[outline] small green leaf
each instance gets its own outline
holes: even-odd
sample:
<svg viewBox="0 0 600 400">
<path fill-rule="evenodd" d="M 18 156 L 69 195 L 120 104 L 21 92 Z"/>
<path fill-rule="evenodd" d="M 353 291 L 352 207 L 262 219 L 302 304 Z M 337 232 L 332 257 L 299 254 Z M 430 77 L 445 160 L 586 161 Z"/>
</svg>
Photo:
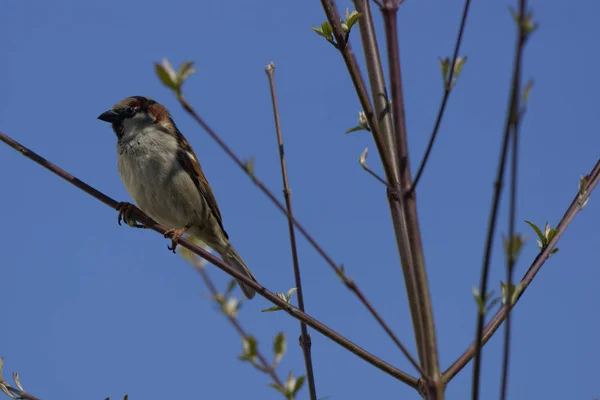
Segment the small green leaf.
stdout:
<svg viewBox="0 0 600 400">
<path fill-rule="evenodd" d="M 284 384 L 284 386 L 286 390 L 286 395 L 292 395 L 294 394 L 294 390 L 296 386 L 296 380 L 294 377 L 292 372 L 290 370 L 290 372 Z"/>
<path fill-rule="evenodd" d="M 242 338 L 243 354 L 237 358 L 243 361 L 252 360 L 256 357 L 257 353 L 257 341 L 252 335 L 248 335 L 246 338 Z"/>
<path fill-rule="evenodd" d="M 449 73 L 450 63 L 450 59 L 448 58 L 443 59 L 440 57 L 438 57 L 439 62 L 445 88 L 447 86 L 447 82 Z"/>
<path fill-rule="evenodd" d="M 454 87 L 459 77 L 463 67 L 467 60 L 467 59 L 466 55 L 465 57 L 457 57 L 453 69 L 453 74 L 452 81 L 450 85 L 450 87 Z"/>
<path fill-rule="evenodd" d="M 178 81 L 180 85 L 191 75 L 195 73 L 196 71 L 193 67 L 193 62 L 189 61 L 185 61 L 180 67 L 177 74 Z"/>
<path fill-rule="evenodd" d="M 511 284 L 510 290 L 508 290 L 507 284 L 501 281 L 500 283 L 501 287 L 502 297 L 502 304 L 506 306 L 508 296 L 510 296 L 510 304 L 513 306 L 517 299 L 520 295 L 523 289 L 523 285 L 520 283 L 517 285 Z"/>
<path fill-rule="evenodd" d="M 294 395 L 300 390 L 303 385 L 305 380 L 305 376 L 301 376 L 297 378 L 295 386 L 293 392 Z"/>
<path fill-rule="evenodd" d="M 278 385 L 274 383 L 269 383 L 268 386 L 273 388 L 285 396 L 287 395 L 284 389 L 283 389 Z"/>
<path fill-rule="evenodd" d="M 296 288 L 292 288 L 286 293 L 288 293 L 287 297 L 285 294 L 281 293 L 276 293 L 277 296 L 282 300 L 289 304 L 290 302 L 291 296 L 296 290 Z M 278 306 L 274 306 L 267 309 L 261 310 L 261 312 L 265 312 L 278 311 L 282 309 Z"/>
<path fill-rule="evenodd" d="M 523 236 L 517 233 L 512 236 L 512 241 L 505 237 L 503 238 L 505 251 L 505 256 L 510 262 L 511 265 L 517 260 L 520 253 L 525 242 L 525 240 Z M 508 254 L 512 251 L 512 254 Z"/>
<path fill-rule="evenodd" d="M 231 279 L 227 287 L 225 293 L 226 296 L 230 294 L 233 290 L 235 287 L 236 283 L 235 279 Z"/>
<path fill-rule="evenodd" d="M 326 38 L 327 38 L 326 34 L 323 32 L 321 28 L 315 27 L 314 26 L 310 28 L 315 31 L 315 32 L 321 36 L 325 37 Z"/>
<path fill-rule="evenodd" d="M 551 250 L 550 255 L 550 256 L 558 252 L 559 250 L 559 248 L 555 248 Z"/>
<path fill-rule="evenodd" d="M 244 160 L 244 167 L 247 172 L 250 176 L 254 176 L 255 166 L 255 160 L 253 156 L 251 156 L 246 160 Z"/>
<path fill-rule="evenodd" d="M 286 302 L 290 303 L 291 297 L 297 290 L 295 287 L 288 290 L 285 297 L 286 301 Z"/>
<path fill-rule="evenodd" d="M 535 232 L 540 240 L 541 241 L 543 242 L 544 238 L 544 236 L 538 226 L 533 223 L 529 221 L 525 221 L 527 224 L 531 226 L 531 227 Z"/>
<path fill-rule="evenodd" d="M 280 311 L 281 309 L 281 308 L 277 306 L 272 306 L 274 307 L 269 307 L 271 308 L 261 310 L 261 312 L 267 312 Z"/>
<path fill-rule="evenodd" d="M 351 29 L 353 25 L 355 25 L 359 18 L 361 18 L 363 14 L 358 12 L 355 9 L 350 15 L 346 15 L 346 23 L 350 29 Z"/>
<path fill-rule="evenodd" d="M 534 82 L 531 78 L 527 83 L 524 88 L 522 97 L 523 105 L 526 106 L 528 102 L 531 90 L 532 90 Z"/>
<path fill-rule="evenodd" d="M 558 232 L 558 230 L 554 228 L 551 228 L 548 233 L 547 238 L 547 243 L 548 243 L 555 237 Z"/>
<path fill-rule="evenodd" d="M 287 350 L 287 344 L 285 335 L 282 331 L 276 335 L 276 336 L 274 340 L 273 351 L 274 349 L 275 357 L 275 364 L 278 364 L 279 362 L 285 354 Z"/>
<path fill-rule="evenodd" d="M 328 39 L 332 37 L 333 31 L 331 25 L 327 21 L 322 23 L 321 28 L 322 32 L 325 34 Z"/>
<path fill-rule="evenodd" d="M 359 158 L 359 162 L 360 164 L 364 169 L 368 169 L 366 162 L 368 154 L 368 147 L 366 147 L 361 154 Z"/>
<path fill-rule="evenodd" d="M 170 70 L 164 66 L 164 60 L 163 64 L 155 63 L 155 68 L 157 75 L 162 83 L 170 89 L 177 90 L 177 85 L 175 73 L 172 69 Z"/>
<path fill-rule="evenodd" d="M 356 126 L 354 127 L 349 129 L 345 131 L 346 134 L 358 131 L 367 130 L 361 126 Z"/>
<path fill-rule="evenodd" d="M 477 305 L 479 314 L 485 314 L 485 304 L 483 298 L 480 296 L 479 291 L 477 287 L 473 286 L 472 292 Z"/>
</svg>

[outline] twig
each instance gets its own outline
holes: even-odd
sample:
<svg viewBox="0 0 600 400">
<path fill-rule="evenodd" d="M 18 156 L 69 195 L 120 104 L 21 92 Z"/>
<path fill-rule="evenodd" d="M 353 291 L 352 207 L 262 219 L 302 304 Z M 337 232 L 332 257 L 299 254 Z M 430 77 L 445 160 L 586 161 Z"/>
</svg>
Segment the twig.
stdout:
<svg viewBox="0 0 600 400">
<path fill-rule="evenodd" d="M 516 261 L 514 255 L 516 211 L 517 170 L 518 142 L 518 121 L 513 128 L 512 142 L 513 144 L 511 158 L 511 178 L 510 199 L 509 222 L 507 258 L 507 281 L 506 302 L 512 302 L 512 287 L 514 267 Z M 504 345 L 502 371 L 501 396 L 501 400 L 505 400 L 508 386 L 508 372 L 510 349 L 510 337 L 511 327 L 510 308 L 507 314 L 505 328 Z"/>
<path fill-rule="evenodd" d="M 285 207 L 272 193 L 264 184 L 245 168 L 244 164 L 222 140 L 195 111 L 181 94 L 178 99 L 185 111 L 195 119 L 205 130 L 225 151 L 234 161 L 241 168 L 247 173 L 250 178 L 289 219 L 291 219 L 295 226 L 326 261 L 347 286 L 361 301 L 390 337 L 418 370 L 420 370 L 417 363 L 411 356 L 387 324 L 364 295 L 353 280 L 347 277 L 343 269 L 334 262 L 331 258 L 294 217 L 290 215 Z"/>
<path fill-rule="evenodd" d="M 278 297 L 277 295 L 265 288 L 257 282 L 247 277 L 205 250 L 186 239 L 181 238 L 178 244 L 205 259 L 237 280 L 242 282 L 256 291 L 259 295 L 280 308 L 294 318 L 298 319 L 354 354 L 381 370 L 412 387 L 416 387 L 417 379 L 403 372 L 368 352 L 339 334 L 319 321 Z M 110 207 L 116 210 L 117 202 L 103 193 L 85 183 L 39 155 L 23 146 L 0 131 L 0 140 L 30 159 L 39 164 Z M 145 225 L 149 228 L 164 235 L 166 229 L 152 220 L 134 210 L 132 213 L 135 220 Z"/>
<path fill-rule="evenodd" d="M 390 154 L 397 159 L 396 164 L 399 168 L 390 184 L 392 190 L 388 190 L 388 196 L 407 289 L 416 339 L 422 364 L 427 374 L 427 396 L 432 399 L 443 398 L 444 389 L 441 382 L 434 320 L 425 266 L 417 214 L 415 193 L 406 193 L 411 186 L 406 126 L 405 121 L 400 59 L 396 15 L 399 6 L 392 0 L 384 0 L 382 9 L 386 38 L 393 114 L 395 151 L 390 150 Z"/>
<path fill-rule="evenodd" d="M 487 288 L 493 243 L 503 183 L 508 146 L 512 126 L 518 118 L 518 111 L 520 83 L 523 51 L 525 40 L 525 34 L 522 21 L 524 17 L 524 13 L 521 13 L 517 42 L 515 50 L 515 59 L 513 69 L 507 117 L 506 118 L 500 158 L 498 166 L 494 195 L 490 214 L 486 244 L 479 291 L 479 295 L 484 299 L 487 294 Z M 483 332 L 485 320 L 485 309 L 483 310 L 478 310 L 477 320 L 476 341 L 476 349 L 473 373 L 473 377 L 472 396 L 473 400 L 477 400 L 479 397 L 482 351 L 481 353 Z M 507 297 L 510 304 L 510 293 Z M 524 6 L 523 0 L 521 0 L 521 6 Z"/>
<path fill-rule="evenodd" d="M 281 389 L 285 390 L 284 385 L 276 373 L 274 369 L 257 347 L 256 351 L 256 355 L 261 364 L 261 368 L 257 368 L 262 372 L 267 373 Z M 213 297 L 216 297 L 219 293 L 204 267 L 200 264 L 198 258 L 194 257 L 192 261 L 194 268 L 198 271 Z M 236 317 L 231 315 L 226 315 L 227 318 L 238 333 L 243 339 L 247 339 L 248 335 L 243 328 Z"/>
<path fill-rule="evenodd" d="M 466 0 L 463 9 L 462 17 L 456 42 L 447 82 L 445 84 L 443 97 L 429 142 L 423 158 L 415 176 L 414 181 L 410 189 L 411 192 L 415 190 L 418 183 L 421 177 L 430 155 L 435 139 L 436 139 L 448 99 L 453 86 L 452 83 L 456 62 L 458 58 L 459 51 L 470 5 L 471 0 Z"/>
<path fill-rule="evenodd" d="M 303 312 L 305 311 L 304 302 L 304 296 L 302 287 L 295 232 L 294 225 L 291 217 L 293 216 L 292 206 L 291 191 L 289 185 L 284 150 L 283 139 L 281 131 L 275 87 L 274 74 L 275 66 L 272 61 L 266 68 L 266 72 L 268 77 L 272 101 L 273 110 L 276 129 L 277 142 L 279 151 L 283 185 L 283 191 L 285 199 L 288 218 L 288 225 L 292 257 L 295 282 L 297 290 L 298 308 Z M 307 375 L 308 386 L 311 400 L 317 400 L 316 389 L 312 362 L 311 349 L 311 339 L 305 323 L 301 322 L 300 346 L 302 347 Z"/>
<path fill-rule="evenodd" d="M 361 166 L 364 170 L 370 174 L 377 180 L 386 186 L 388 185 L 386 181 L 376 173 L 369 168 L 371 167 L 367 167 L 369 166 L 365 164 Z"/>
<path fill-rule="evenodd" d="M 529 286 L 536 275 L 542 267 L 560 238 L 566 229 L 589 198 L 591 193 L 600 180 L 600 158 L 588 176 L 588 184 L 582 195 L 577 194 L 564 214 L 556 228 L 557 232 L 553 239 L 549 241 L 547 247 L 538 254 L 529 268 L 521 280 L 519 284 L 520 289 L 517 296 L 512 303 L 508 302 L 502 307 L 497 312 L 492 319 L 488 322 L 483 330 L 481 346 L 485 345 L 501 325 L 506 318 L 507 314 L 507 307 L 513 308 Z M 474 357 L 478 343 L 473 342 L 465 351 L 443 374 L 443 380 L 446 384 L 455 377 L 470 360 Z"/>
</svg>

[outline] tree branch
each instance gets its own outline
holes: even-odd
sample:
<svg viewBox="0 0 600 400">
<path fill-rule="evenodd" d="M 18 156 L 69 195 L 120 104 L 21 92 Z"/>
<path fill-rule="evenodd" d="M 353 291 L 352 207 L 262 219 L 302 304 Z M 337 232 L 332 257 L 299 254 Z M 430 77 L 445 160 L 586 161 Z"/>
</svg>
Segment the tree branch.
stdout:
<svg viewBox="0 0 600 400">
<path fill-rule="evenodd" d="M 319 321 L 278 297 L 277 295 L 265 288 L 257 282 L 247 277 L 205 250 L 186 239 L 182 238 L 178 244 L 205 259 L 237 280 L 242 282 L 253 289 L 261 296 L 295 318 L 306 323 L 306 324 L 375 367 L 379 369 L 412 387 L 417 387 L 417 379 L 403 372 L 368 352 L 339 334 Z M 23 146 L 0 131 L 0 140 L 30 159 L 44 167 L 115 210 L 118 202 L 85 183 L 39 155 Z M 143 224 L 148 228 L 165 235 L 166 229 L 144 215 L 133 212 L 135 220 Z"/>
<path fill-rule="evenodd" d="M 456 62 L 458 58 L 458 55 L 467 18 L 471 0 L 466 0 L 463 9 L 462 16 L 451 65 L 450 68 L 447 82 L 445 84 L 443 97 L 429 142 L 426 151 L 416 174 L 410 192 L 414 191 L 421 177 L 428 160 L 435 140 L 437 136 L 448 99 L 453 86 L 452 81 L 453 81 Z"/>
<path fill-rule="evenodd" d="M 281 131 L 274 77 L 275 65 L 271 62 L 266 68 L 266 72 L 268 77 L 272 101 L 277 140 L 280 158 L 283 186 L 283 191 L 285 199 L 288 218 L 288 226 L 292 257 L 295 282 L 297 290 L 298 308 L 303 312 L 305 311 L 304 302 L 304 295 L 302 287 L 300 270 L 294 225 L 292 219 L 293 214 L 292 209 L 291 191 L 289 185 L 284 150 L 283 139 Z M 310 400 L 317 400 L 315 381 L 312 363 L 311 348 L 311 339 L 305 323 L 300 322 L 301 334 L 299 339 L 303 352 L 304 357 L 310 396 Z"/>
<path fill-rule="evenodd" d="M 520 17 L 517 41 L 515 49 L 515 54 L 507 116 L 506 118 L 500 158 L 498 165 L 495 188 L 489 220 L 488 230 L 480 283 L 479 294 L 485 302 L 491 259 L 492 250 L 496 224 L 498 215 L 504 176 L 507 153 L 511 130 L 515 123 L 517 123 L 519 116 L 518 108 L 521 77 L 522 59 L 526 36 L 523 23 L 525 16 L 523 12 Z M 479 396 L 482 352 L 481 353 L 483 332 L 485 320 L 485 306 L 483 310 L 478 310 L 476 337 L 476 345 L 475 359 L 473 371 L 473 383 L 472 396 L 473 400 L 477 400 Z M 507 295 L 508 303 L 510 303 L 510 286 L 509 289 L 509 295 Z M 524 7 L 524 2 L 521 0 L 521 7 Z M 512 237 L 508 239 L 512 241 Z"/>
<path fill-rule="evenodd" d="M 538 254 L 529 268 L 519 283 L 522 289 L 510 307 L 513 308 L 529 286 L 536 275 L 542 267 L 560 238 L 566 229 L 589 198 L 591 193 L 600 180 L 600 158 L 590 173 L 587 177 L 588 181 L 587 187 L 583 188 L 581 192 L 577 194 L 564 214 L 556 228 L 557 232 L 546 248 Z M 443 382 L 447 383 L 454 378 L 459 371 L 474 357 L 476 351 L 477 343 L 473 342 L 465 351 L 443 374 Z M 508 303 L 499 309 L 493 318 L 488 322 L 483 330 L 481 346 L 486 344 L 507 317 L 507 311 Z"/>
<path fill-rule="evenodd" d="M 394 126 L 394 149 L 390 149 L 389 153 L 396 158 L 398 167 L 389 183 L 388 195 L 406 286 L 421 363 L 427 374 L 428 385 L 426 389 L 428 397 L 432 399 L 443 399 L 444 390 L 440 377 L 438 354 L 435 328 L 417 214 L 415 192 L 409 192 L 411 180 L 405 118 L 397 26 L 397 16 L 398 4 L 392 0 L 384 0 L 382 10 L 385 28 L 392 99 L 392 115 Z"/>
</svg>

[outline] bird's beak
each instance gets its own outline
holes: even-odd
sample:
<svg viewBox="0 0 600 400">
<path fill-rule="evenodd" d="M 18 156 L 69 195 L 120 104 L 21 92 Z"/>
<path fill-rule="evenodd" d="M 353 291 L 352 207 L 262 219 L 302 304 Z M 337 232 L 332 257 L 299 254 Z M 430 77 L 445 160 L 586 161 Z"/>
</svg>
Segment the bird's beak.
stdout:
<svg viewBox="0 0 600 400">
<path fill-rule="evenodd" d="M 122 116 L 114 110 L 112 109 L 101 114 L 98 118 L 98 119 L 106 122 L 113 123 L 119 122 L 123 120 Z"/>
</svg>

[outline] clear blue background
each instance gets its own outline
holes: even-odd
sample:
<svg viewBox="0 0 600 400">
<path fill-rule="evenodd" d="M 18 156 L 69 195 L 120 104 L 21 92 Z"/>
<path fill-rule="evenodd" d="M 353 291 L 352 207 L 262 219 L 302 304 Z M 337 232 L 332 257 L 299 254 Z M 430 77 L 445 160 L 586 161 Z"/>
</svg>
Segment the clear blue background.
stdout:
<svg viewBox="0 0 600 400">
<path fill-rule="evenodd" d="M 409 313 L 384 188 L 361 169 L 356 159 L 366 145 L 371 148 L 370 166 L 381 171 L 372 140 L 366 132 L 343 135 L 356 121 L 359 105 L 340 55 L 309 28 L 325 20 L 319 1 L 196 2 L 120 1 L 87 2 L 62 0 L 53 2 L 7 2 L 0 18 L 0 41 L 3 57 L 0 67 L 0 129 L 115 199 L 129 200 L 116 171 L 115 137 L 109 126 L 95 118 L 125 96 L 147 95 L 166 105 L 198 154 L 218 200 L 231 239 L 264 286 L 279 292 L 294 286 L 285 218 L 190 118 L 155 77 L 152 62 L 167 56 L 174 64 L 193 59 L 199 72 L 184 86 L 187 98 L 240 157 L 256 157 L 256 174 L 280 196 L 281 182 L 265 65 L 274 62 L 296 216 L 347 271 L 415 355 Z M 0 354 L 6 358 L 5 375 L 18 370 L 27 391 L 44 399 L 117 399 L 127 392 L 132 400 L 182 397 L 220 399 L 280 399 L 263 375 L 235 358 L 241 351 L 240 338 L 205 296 L 209 293 L 194 270 L 166 249 L 168 242 L 157 234 L 117 226 L 115 212 L 5 146 L 0 146 L 1 290 Z M 443 370 L 448 367 L 473 339 L 476 313 L 471 287 L 478 282 L 486 227 L 506 107 L 516 29 L 506 7 L 517 3 L 474 1 L 461 54 L 469 57 L 450 102 L 432 158 L 418 191 L 419 213 Z M 593 167 L 600 150 L 598 99 L 600 80 L 597 72 L 600 4 L 596 1 L 563 2 L 538 0 L 530 2 L 540 26 L 526 48 L 524 78 L 536 79 L 522 131 L 517 229 L 531 238 L 518 263 L 517 277 L 522 275 L 537 252 L 533 233 L 522 220 L 555 225 L 575 194 L 579 178 Z M 509 390 L 510 399 L 587 399 L 599 395 L 598 294 L 597 226 L 600 210 L 596 193 L 559 243 L 560 252 L 548 262 L 516 308 Z M 462 1 L 408 1 L 399 12 L 401 53 L 413 173 L 425 147 L 443 93 L 437 57 L 451 55 L 462 8 Z M 303 238 L 298 243 L 308 312 L 370 351 L 411 374 L 415 372 L 377 324 Z M 313 331 L 313 351 L 318 395 L 334 399 L 417 398 L 416 393 Z M 258 338 L 260 348 L 270 355 L 272 337 L 280 330 L 288 334 L 290 348 L 280 367 L 280 375 L 304 374 L 296 321 L 282 313 L 260 313 L 270 304 L 259 298 L 245 304 L 240 316 L 243 326 Z M 500 377 L 501 334 L 485 348 L 482 399 L 498 398 Z M 447 387 L 449 400 L 470 397 L 471 365 Z M 499 235 L 494 253 L 491 281 L 497 292 L 505 271 Z M 211 275 L 222 289 L 230 279 L 212 266 Z M 502 202 L 500 232 L 507 232 L 507 203 Z M 350 38 L 358 55 L 361 51 L 357 31 Z M 376 10 L 379 38 L 383 37 L 379 14 Z M 341 11 L 352 3 L 339 1 Z M 309 398 L 305 387 L 299 397 Z"/>
</svg>

